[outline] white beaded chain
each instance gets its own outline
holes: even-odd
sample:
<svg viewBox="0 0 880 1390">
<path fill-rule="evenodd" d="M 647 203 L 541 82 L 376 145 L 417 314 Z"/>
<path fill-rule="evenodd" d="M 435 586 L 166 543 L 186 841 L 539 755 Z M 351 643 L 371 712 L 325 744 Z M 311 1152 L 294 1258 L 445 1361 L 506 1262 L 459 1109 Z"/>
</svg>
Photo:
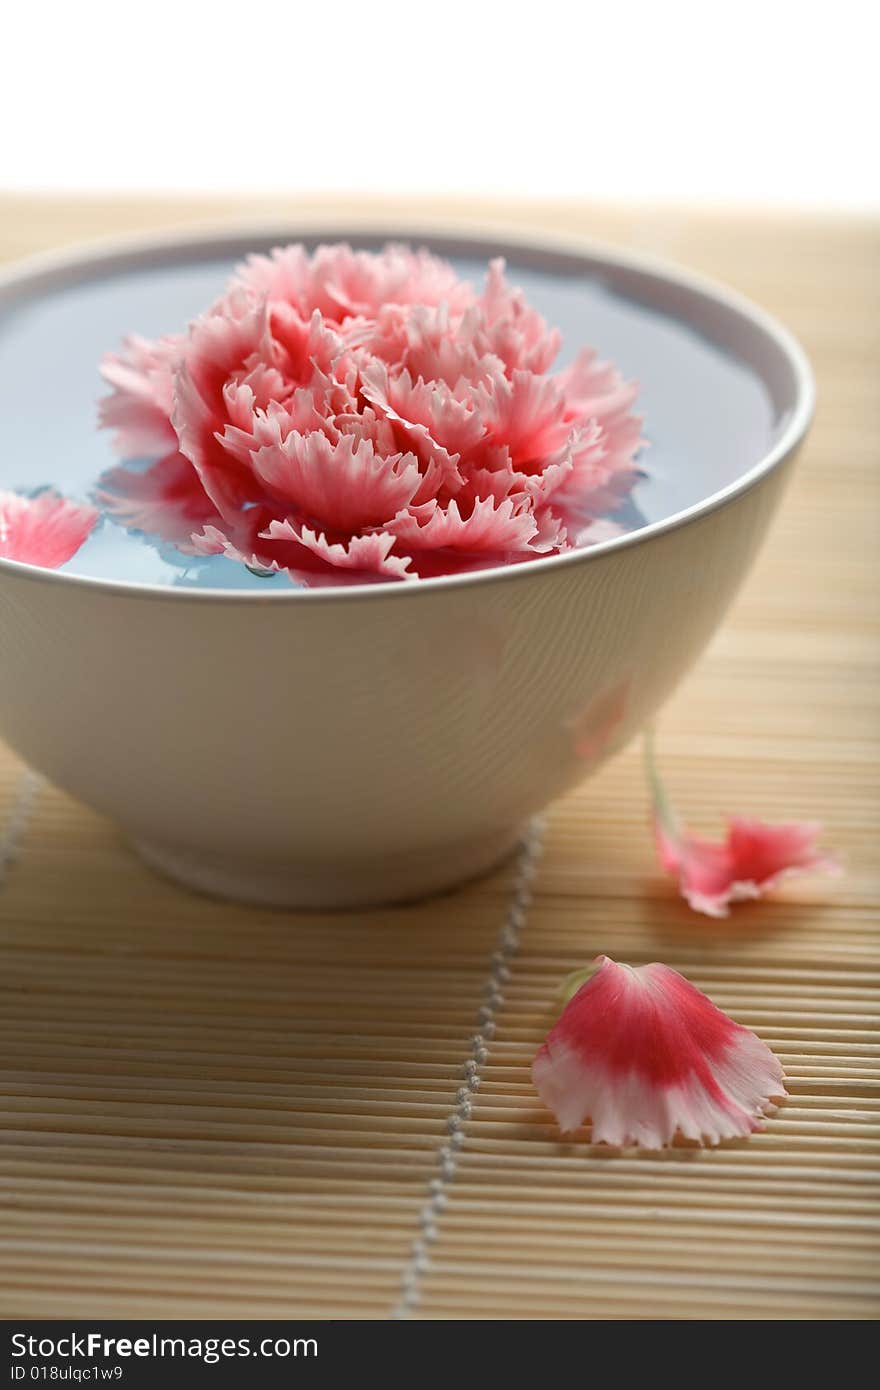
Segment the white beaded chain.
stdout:
<svg viewBox="0 0 880 1390">
<path fill-rule="evenodd" d="M 537 819 L 532 822 L 519 847 L 511 903 L 494 952 L 490 959 L 490 968 L 483 992 L 485 1001 L 477 1014 L 478 1030 L 472 1037 L 472 1055 L 465 1060 L 462 1069 L 464 1083 L 456 1092 L 455 1103 L 446 1120 L 448 1136 L 438 1153 L 439 1174 L 430 1180 L 428 1199 L 419 1213 L 419 1232 L 402 1275 L 400 1297 L 392 1315 L 396 1320 L 412 1317 L 420 1300 L 422 1278 L 430 1268 L 429 1252 L 438 1235 L 437 1222 L 448 1203 L 447 1189 L 454 1178 L 464 1140 L 464 1126 L 471 1116 L 474 1094 L 479 1090 L 482 1069 L 489 1059 L 489 1045 L 495 1034 L 497 1013 L 504 1001 L 503 987 L 510 975 L 510 962 L 518 949 L 532 896 L 532 886 L 541 849 L 543 823 Z"/>
<path fill-rule="evenodd" d="M 0 839 L 0 886 L 5 881 L 9 870 L 17 856 L 22 837 L 27 828 L 34 810 L 36 800 L 43 783 L 43 777 L 27 768 L 21 775 L 9 817 Z"/>
</svg>

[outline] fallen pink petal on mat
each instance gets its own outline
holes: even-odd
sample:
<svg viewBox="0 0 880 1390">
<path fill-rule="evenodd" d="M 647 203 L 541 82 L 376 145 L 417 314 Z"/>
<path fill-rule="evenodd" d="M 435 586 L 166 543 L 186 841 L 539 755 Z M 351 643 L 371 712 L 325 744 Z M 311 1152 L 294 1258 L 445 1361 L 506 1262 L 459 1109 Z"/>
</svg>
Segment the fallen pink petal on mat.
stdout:
<svg viewBox="0 0 880 1390">
<path fill-rule="evenodd" d="M 91 532 L 98 518 L 98 512 L 94 507 L 67 500 L 54 491 L 44 491 L 33 498 L 6 491 L 0 491 L 0 557 L 54 569 L 66 563 L 79 549 Z"/>
<path fill-rule="evenodd" d="M 840 873 L 840 864 L 831 854 L 817 847 L 823 827 L 815 822 L 796 822 L 769 824 L 753 818 L 729 817 L 726 837 L 721 843 L 709 842 L 681 825 L 670 803 L 655 763 L 651 734 L 645 738 L 646 760 L 653 804 L 653 829 L 659 857 L 666 872 L 678 877 L 681 894 L 695 911 L 717 918 L 728 916 L 731 902 L 757 899 L 789 875 L 814 872 Z"/>
<path fill-rule="evenodd" d="M 571 998 L 534 1060 L 532 1074 L 537 1091 L 565 1133 L 579 1127 L 588 1117 L 592 1123 L 592 1142 L 618 1146 L 637 1145 L 654 1150 L 670 1144 L 676 1135 L 710 1145 L 756 1132 L 773 1099 L 785 1097 L 784 1072 L 776 1056 L 754 1032 L 734 1022 L 680 974 L 659 962 L 631 968 L 603 956 L 596 958 L 592 975 Z"/>
</svg>

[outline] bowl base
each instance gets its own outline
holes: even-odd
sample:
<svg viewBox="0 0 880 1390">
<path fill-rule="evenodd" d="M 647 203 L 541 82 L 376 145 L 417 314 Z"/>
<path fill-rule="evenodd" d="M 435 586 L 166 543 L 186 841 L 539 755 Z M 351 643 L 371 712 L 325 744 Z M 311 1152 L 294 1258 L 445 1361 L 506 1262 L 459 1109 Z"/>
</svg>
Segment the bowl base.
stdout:
<svg viewBox="0 0 880 1390">
<path fill-rule="evenodd" d="M 509 828 L 479 840 L 460 844 L 348 862 L 238 860 L 223 853 L 193 850 L 137 838 L 132 841 L 134 849 L 148 866 L 185 887 L 216 897 L 265 906 L 324 911 L 375 907 L 416 900 L 453 889 L 491 871 L 513 853 L 522 835 L 522 828 Z"/>
</svg>

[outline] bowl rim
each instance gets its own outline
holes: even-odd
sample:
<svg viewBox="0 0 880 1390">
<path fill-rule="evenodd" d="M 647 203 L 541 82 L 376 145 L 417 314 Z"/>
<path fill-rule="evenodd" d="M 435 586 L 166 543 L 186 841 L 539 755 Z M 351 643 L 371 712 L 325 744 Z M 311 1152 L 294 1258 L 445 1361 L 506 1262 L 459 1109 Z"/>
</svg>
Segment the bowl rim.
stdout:
<svg viewBox="0 0 880 1390">
<path fill-rule="evenodd" d="M 337 220 L 330 211 L 269 220 L 234 220 L 140 234 L 102 237 L 18 259 L 0 272 L 0 312 L 7 296 L 43 278 L 69 284 L 105 269 L 118 272 L 156 256 L 245 255 L 249 238 L 282 242 L 357 240 L 382 241 L 419 240 L 455 243 L 461 252 L 566 257 L 623 274 L 630 272 L 661 285 L 677 288 L 749 324 L 786 360 L 794 382 L 794 400 L 777 441 L 752 466 L 725 487 L 670 516 L 587 547 L 547 557 L 404 583 L 378 582 L 268 591 L 215 588 L 182 588 L 146 582 L 73 574 L 0 557 L 0 573 L 41 583 L 66 585 L 111 595 L 172 602 L 281 604 L 399 599 L 544 575 L 640 545 L 704 518 L 750 490 L 781 465 L 802 442 L 815 411 L 815 381 L 807 355 L 794 335 L 774 316 L 743 295 L 715 279 L 653 255 L 624 250 L 582 236 L 553 234 L 480 220 L 479 224 L 436 218 L 426 221 L 395 215 L 392 226 L 372 216 L 348 215 Z"/>
</svg>

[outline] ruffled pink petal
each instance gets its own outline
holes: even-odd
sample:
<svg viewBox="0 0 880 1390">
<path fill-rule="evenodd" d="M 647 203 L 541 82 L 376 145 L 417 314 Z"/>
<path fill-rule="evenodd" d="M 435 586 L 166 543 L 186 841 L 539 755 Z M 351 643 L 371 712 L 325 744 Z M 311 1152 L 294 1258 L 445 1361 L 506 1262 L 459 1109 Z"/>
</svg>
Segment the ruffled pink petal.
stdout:
<svg viewBox="0 0 880 1390">
<path fill-rule="evenodd" d="M 180 451 L 192 462 L 211 501 L 220 513 L 234 512 L 246 501 L 253 500 L 254 488 L 251 471 L 220 445 L 219 438 L 227 423 L 227 389 L 231 376 L 246 367 L 257 365 L 251 360 L 261 347 L 266 348 L 266 315 L 264 306 L 258 306 L 237 317 L 215 313 L 206 315 L 191 327 L 183 358 L 174 375 L 174 402 L 172 420 L 179 442 Z"/>
<path fill-rule="evenodd" d="M 403 246 L 389 245 L 378 253 L 355 252 L 349 245 L 320 246 L 310 259 L 301 246 L 277 248 L 267 256 L 253 255 L 237 270 L 235 284 L 256 296 L 289 303 L 306 316 L 316 310 L 329 319 L 341 323 L 358 316 L 375 317 L 385 305 L 434 305 L 445 303 L 458 310 L 476 298 L 470 286 L 460 281 L 450 265 L 425 250 L 414 252 Z"/>
<path fill-rule="evenodd" d="M 659 857 L 666 871 L 677 877 L 682 895 L 694 910 L 716 918 L 726 917 L 733 902 L 759 898 L 788 876 L 803 873 L 840 873 L 838 860 L 817 845 L 823 827 L 817 823 L 803 822 L 768 824 L 755 819 L 730 818 L 726 838 L 720 843 L 710 842 L 683 828 L 670 804 L 655 764 L 651 735 L 645 741 L 648 774 L 652 792 L 654 833 Z"/>
<path fill-rule="evenodd" d="M 433 502 L 401 513 L 384 528 L 399 539 L 405 548 L 424 549 L 446 548 L 474 553 L 487 552 L 495 554 L 526 550 L 536 531 L 536 523 L 530 511 L 509 498 L 499 502 L 491 497 L 475 503 L 469 515 L 463 517 L 454 498 L 445 509 Z"/>
<path fill-rule="evenodd" d="M 273 356 L 283 380 L 289 383 L 313 384 L 318 372 L 329 378 L 334 370 L 334 366 L 344 356 L 346 344 L 337 332 L 330 328 L 316 308 L 308 318 L 302 318 L 296 310 L 283 303 L 268 302 L 268 314 Z"/>
<path fill-rule="evenodd" d="M 442 491 L 457 492 L 462 486 L 463 478 L 459 468 L 460 452 L 450 452 L 438 436 L 443 432 L 442 424 L 435 435 L 434 409 L 425 402 L 422 382 L 413 385 L 409 372 L 405 370 L 397 379 L 390 379 L 385 364 L 375 361 L 363 369 L 361 380 L 361 393 L 387 425 L 398 449 L 414 453 L 419 461 L 422 479 L 413 500 L 417 504 L 427 503 Z M 449 393 L 445 383 L 435 382 L 431 384 L 437 393 L 446 392 L 447 433 L 451 433 L 452 409 L 449 405 Z M 460 418 L 456 425 L 459 438 L 467 443 L 467 424 Z M 436 410 L 439 418 L 445 407 L 438 402 Z M 480 422 L 475 421 L 477 435 L 482 429 Z"/>
<path fill-rule="evenodd" d="M 460 281 L 450 265 L 424 250 L 414 252 L 403 246 L 391 244 L 378 253 L 355 252 L 348 246 L 320 247 L 313 260 L 313 278 L 315 285 L 320 284 L 342 317 L 366 316 L 373 317 L 383 305 L 395 303 L 405 305 L 436 305 L 444 303 L 454 310 L 469 303 L 475 298 L 470 286 Z"/>
<path fill-rule="evenodd" d="M 747 1135 L 761 1127 L 761 1119 L 774 1099 L 785 1097 L 784 1072 L 776 1056 L 752 1031 L 734 1022 L 675 970 L 658 963 L 633 968 L 599 956 L 595 972 L 569 1002 L 534 1060 L 532 1075 L 537 1090 L 564 1132 L 578 1128 L 589 1116 L 593 1142 L 621 1146 L 637 1144 L 654 1149 L 670 1144 L 676 1135 L 711 1144 Z"/>
<path fill-rule="evenodd" d="M 289 508 L 335 530 L 351 532 L 385 523 L 410 504 L 422 481 L 416 459 L 412 454 L 378 455 L 369 441 L 343 434 L 336 442 L 316 431 L 305 436 L 293 431 L 282 441 L 259 449 L 252 456 L 252 468 L 271 494 L 289 504 Z"/>
<path fill-rule="evenodd" d="M 382 531 L 336 540 L 292 520 L 273 517 L 265 506 L 253 506 L 218 525 L 208 525 L 192 539 L 194 552 L 205 555 L 223 555 L 244 564 L 256 573 L 285 572 L 295 582 L 307 585 L 318 583 L 325 585 L 413 578 L 408 557 L 392 554 L 395 538 Z"/>
<path fill-rule="evenodd" d="M 627 383 L 611 364 L 600 361 L 595 351 L 588 348 L 581 350 L 572 365 L 557 374 L 555 379 L 566 400 L 566 412 L 569 420 L 584 423 L 593 420 L 605 425 L 623 418 L 629 413 L 637 397 L 638 387 L 636 383 Z"/>
<path fill-rule="evenodd" d="M 221 555 L 241 563 L 256 571 L 273 571 L 280 567 L 273 563 L 268 563 L 244 543 L 244 548 L 233 540 L 228 523 L 222 521 L 220 525 L 207 524 L 199 531 L 192 534 L 191 541 L 192 553 L 207 556 Z"/>
<path fill-rule="evenodd" d="M 285 568 L 293 578 L 307 579 L 320 570 L 326 571 L 329 580 L 351 582 L 354 575 L 361 579 L 379 578 L 408 579 L 415 577 L 408 573 L 410 562 L 407 557 L 391 554 L 396 538 L 386 532 L 377 532 L 353 537 L 345 542 L 330 542 L 325 535 L 305 526 L 297 527 L 293 522 L 274 520 L 262 534 L 264 540 L 296 547 L 281 564 L 280 558 L 273 561 L 278 567 Z"/>
<path fill-rule="evenodd" d="M 575 535 L 606 512 L 616 510 L 630 492 L 639 475 L 636 457 L 643 444 L 640 421 L 631 416 L 607 432 L 597 420 L 574 427 L 567 450 L 572 464 L 570 473 L 554 497 L 554 503 Z"/>
<path fill-rule="evenodd" d="M 499 374 L 493 376 L 489 384 L 479 390 L 481 413 L 490 440 L 504 445 L 514 466 L 524 471 L 540 471 L 549 457 L 564 447 L 572 432 L 571 425 L 564 419 L 564 397 L 553 378 L 517 369 L 509 377 Z"/>
<path fill-rule="evenodd" d="M 148 458 L 176 447 L 176 438 L 170 419 L 173 403 L 173 374 L 181 355 L 184 339 L 180 334 L 149 341 L 134 334 L 125 339 L 121 353 L 106 355 L 101 366 L 101 374 L 114 391 L 99 403 L 99 420 L 102 426 L 114 430 L 114 448 L 123 459 Z"/>
<path fill-rule="evenodd" d="M 626 382 L 612 365 L 600 361 L 592 348 L 581 351 L 572 366 L 553 377 L 565 399 L 564 417 L 576 430 L 572 455 L 574 468 L 571 477 L 557 500 L 573 532 L 606 512 L 616 510 L 629 494 L 639 475 L 637 456 L 645 444 L 640 419 L 630 413 L 638 391 L 637 384 Z"/>
<path fill-rule="evenodd" d="M 216 435 L 217 442 L 246 469 L 252 469 L 252 456 L 260 449 L 279 445 L 294 431 L 303 434 L 328 427 L 328 420 L 320 411 L 318 397 L 313 389 L 297 388 L 281 402 L 272 400 L 265 409 L 258 408 L 248 382 L 230 382 L 224 390 L 229 420 L 222 433 Z"/>
<path fill-rule="evenodd" d="M 219 522 L 220 518 L 210 501 L 191 462 L 175 450 L 143 471 L 122 467 L 110 470 L 103 475 L 96 497 L 109 515 L 119 524 L 155 537 L 176 546 L 186 554 L 192 551 L 192 535 L 206 525 Z"/>
<path fill-rule="evenodd" d="M 445 381 L 426 383 L 422 378 L 414 380 L 407 369 L 391 375 L 385 363 L 374 361 L 363 370 L 361 378 L 363 395 L 387 417 L 396 420 L 418 437 L 426 437 L 443 451 L 445 456 L 470 456 L 485 435 L 487 426 L 473 399 L 459 399 Z"/>
<path fill-rule="evenodd" d="M 94 507 L 63 498 L 56 492 L 49 490 L 30 498 L 6 491 L 0 491 L 0 557 L 52 569 L 62 566 L 77 552 L 93 530 L 99 515 Z"/>
<path fill-rule="evenodd" d="M 236 269 L 233 278 L 234 287 L 250 293 L 257 302 L 270 301 L 288 305 L 297 310 L 300 317 L 308 319 L 310 313 L 309 294 L 311 274 L 309 257 L 302 243 L 276 248 L 266 255 L 252 254 Z"/>
<path fill-rule="evenodd" d="M 549 330 L 542 316 L 528 305 L 522 290 L 510 287 L 506 280 L 504 259 L 498 258 L 491 262 L 483 295 L 480 304 L 484 325 L 486 348 L 500 359 L 509 373 L 519 369 L 535 373 L 545 373 L 559 352 L 561 338 L 557 330 Z"/>
<path fill-rule="evenodd" d="M 493 375 L 504 371 L 504 363 L 488 350 L 477 309 L 471 308 L 457 320 L 450 317 L 447 306 L 442 305 L 438 308 L 415 306 L 400 324 L 400 340 L 391 339 L 388 345 L 390 351 L 381 351 L 376 341 L 371 344 L 374 353 L 408 370 L 412 378 L 432 382 L 442 382 L 454 390 L 463 382 L 473 389 L 489 381 Z"/>
</svg>

